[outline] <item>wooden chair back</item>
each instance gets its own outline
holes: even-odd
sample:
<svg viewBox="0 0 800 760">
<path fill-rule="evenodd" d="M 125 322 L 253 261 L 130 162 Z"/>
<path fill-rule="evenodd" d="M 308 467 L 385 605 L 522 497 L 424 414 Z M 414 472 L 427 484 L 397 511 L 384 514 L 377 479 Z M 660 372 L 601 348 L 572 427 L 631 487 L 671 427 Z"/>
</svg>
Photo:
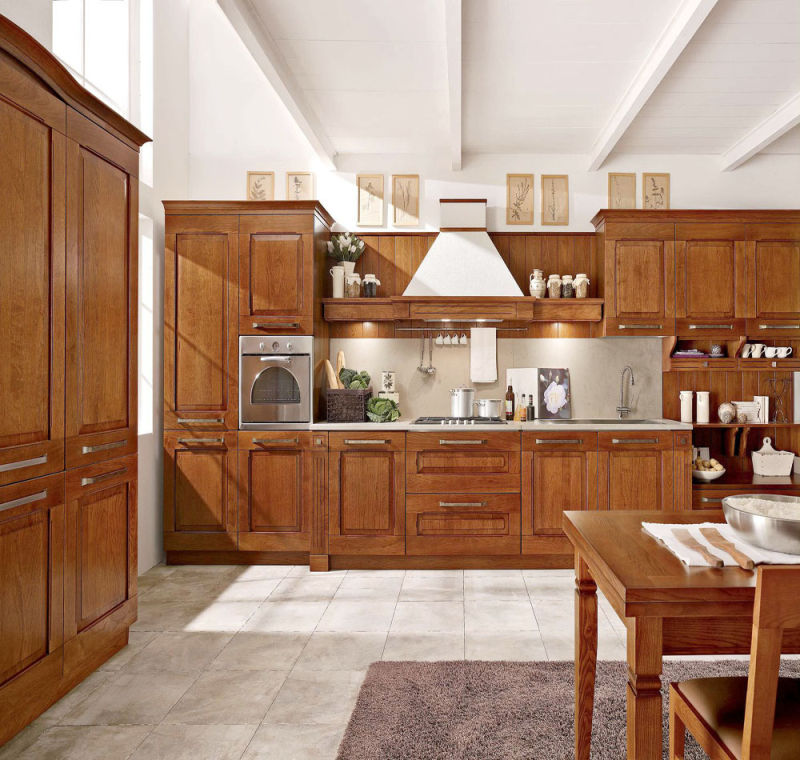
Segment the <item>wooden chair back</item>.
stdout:
<svg viewBox="0 0 800 760">
<path fill-rule="evenodd" d="M 743 738 L 743 760 L 769 760 L 770 756 L 779 672 L 781 647 L 784 629 L 800 628 L 800 566 L 762 566 L 757 568 L 757 581 Z"/>
</svg>

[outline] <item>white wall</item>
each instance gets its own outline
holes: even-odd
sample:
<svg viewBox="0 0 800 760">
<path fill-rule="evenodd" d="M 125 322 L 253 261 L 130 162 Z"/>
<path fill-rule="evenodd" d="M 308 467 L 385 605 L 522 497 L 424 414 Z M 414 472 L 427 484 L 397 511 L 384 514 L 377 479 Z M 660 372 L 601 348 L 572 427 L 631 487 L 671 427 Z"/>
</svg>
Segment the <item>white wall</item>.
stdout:
<svg viewBox="0 0 800 760">
<path fill-rule="evenodd" d="M 22 28 L 47 48 L 51 50 L 52 38 L 52 0 L 0 0 L 0 13 Z"/>
</svg>

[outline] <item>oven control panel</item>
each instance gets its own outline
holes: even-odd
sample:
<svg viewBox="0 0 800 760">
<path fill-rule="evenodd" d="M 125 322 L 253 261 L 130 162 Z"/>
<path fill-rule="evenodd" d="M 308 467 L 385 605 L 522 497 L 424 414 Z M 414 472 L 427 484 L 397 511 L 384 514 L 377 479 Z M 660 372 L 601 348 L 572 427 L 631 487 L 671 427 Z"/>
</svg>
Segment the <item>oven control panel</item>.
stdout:
<svg viewBox="0 0 800 760">
<path fill-rule="evenodd" d="M 311 353 L 313 342 L 312 336 L 240 336 L 240 355 L 269 355 L 273 354 L 286 355 L 302 355 Z"/>
</svg>

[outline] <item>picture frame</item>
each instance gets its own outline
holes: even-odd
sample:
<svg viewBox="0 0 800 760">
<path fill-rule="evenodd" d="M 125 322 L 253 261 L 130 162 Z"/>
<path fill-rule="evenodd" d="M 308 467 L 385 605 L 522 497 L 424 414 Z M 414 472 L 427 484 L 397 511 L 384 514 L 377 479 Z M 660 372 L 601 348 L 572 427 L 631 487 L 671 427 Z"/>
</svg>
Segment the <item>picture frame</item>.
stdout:
<svg viewBox="0 0 800 760">
<path fill-rule="evenodd" d="M 393 226 L 419 226 L 420 179 L 418 174 L 400 174 L 392 176 L 392 192 Z"/>
<path fill-rule="evenodd" d="M 382 226 L 384 222 L 384 174 L 358 174 L 356 178 L 357 194 L 357 226 Z"/>
<path fill-rule="evenodd" d="M 570 372 L 568 368 L 538 368 L 537 389 L 538 419 L 571 419 L 571 405 Z"/>
<path fill-rule="evenodd" d="M 506 174 L 507 193 L 506 204 L 506 225 L 532 225 L 534 221 L 534 174 Z"/>
<path fill-rule="evenodd" d="M 616 173 L 608 172 L 608 209 L 636 209 L 636 173 Z"/>
<path fill-rule="evenodd" d="M 665 210 L 670 208 L 670 173 L 643 173 L 642 186 L 642 208 L 653 210 Z"/>
<path fill-rule="evenodd" d="M 274 172 L 270 171 L 247 171 L 246 200 L 269 201 L 274 200 L 275 187 L 274 176 Z"/>
<path fill-rule="evenodd" d="M 310 172 L 287 172 L 286 177 L 286 199 L 295 201 L 314 200 L 314 174 Z"/>
<path fill-rule="evenodd" d="M 566 226 L 569 222 L 569 198 L 568 175 L 541 175 L 541 224 L 545 226 Z"/>
</svg>

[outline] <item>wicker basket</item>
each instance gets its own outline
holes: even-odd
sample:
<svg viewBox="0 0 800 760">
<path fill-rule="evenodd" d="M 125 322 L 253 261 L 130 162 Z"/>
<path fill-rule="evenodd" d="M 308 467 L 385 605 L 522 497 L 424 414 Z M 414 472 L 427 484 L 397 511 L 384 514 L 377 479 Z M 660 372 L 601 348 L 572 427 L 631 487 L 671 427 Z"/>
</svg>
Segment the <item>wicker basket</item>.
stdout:
<svg viewBox="0 0 800 760">
<path fill-rule="evenodd" d="M 327 417 L 327 422 L 367 422 L 367 402 L 372 396 L 372 388 L 364 389 L 328 389 L 326 393 Z"/>
</svg>

